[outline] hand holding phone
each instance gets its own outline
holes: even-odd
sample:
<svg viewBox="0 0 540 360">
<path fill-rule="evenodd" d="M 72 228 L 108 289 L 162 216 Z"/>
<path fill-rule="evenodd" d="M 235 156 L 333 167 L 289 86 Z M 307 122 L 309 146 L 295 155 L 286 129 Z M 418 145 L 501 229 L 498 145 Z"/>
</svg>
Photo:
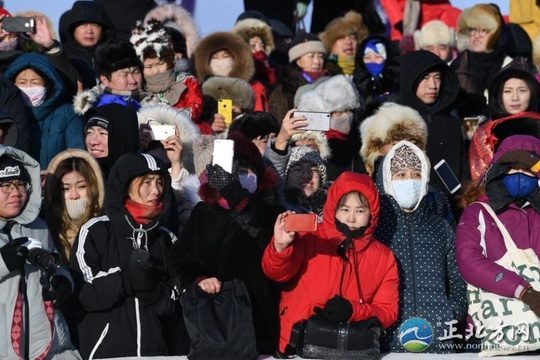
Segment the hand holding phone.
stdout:
<svg viewBox="0 0 540 360">
<path fill-rule="evenodd" d="M 2 21 L 2 27 L 3 31 L 8 32 L 17 32 L 24 33 L 29 32 L 34 33 L 36 32 L 35 27 L 35 22 L 34 18 L 30 17 L 5 17 Z"/>
<path fill-rule="evenodd" d="M 213 156 L 212 165 L 220 165 L 226 172 L 232 173 L 234 153 L 234 141 L 229 139 L 215 139 L 214 142 Z"/>
<path fill-rule="evenodd" d="M 230 99 L 218 99 L 218 114 L 222 115 L 224 118 L 225 124 L 229 127 L 232 122 L 233 118 L 232 115 L 233 111 L 232 106 L 233 108 L 232 100 Z"/>
<path fill-rule="evenodd" d="M 331 115 L 330 113 L 322 112 L 301 111 L 297 111 L 292 115 L 295 117 L 305 116 L 308 126 L 296 128 L 299 130 L 307 130 L 328 131 L 330 128 L 330 121 Z"/>
<path fill-rule="evenodd" d="M 287 232 L 313 232 L 317 231 L 317 215 L 309 213 L 310 214 L 289 214 L 285 217 L 284 222 L 284 230 Z"/>
</svg>

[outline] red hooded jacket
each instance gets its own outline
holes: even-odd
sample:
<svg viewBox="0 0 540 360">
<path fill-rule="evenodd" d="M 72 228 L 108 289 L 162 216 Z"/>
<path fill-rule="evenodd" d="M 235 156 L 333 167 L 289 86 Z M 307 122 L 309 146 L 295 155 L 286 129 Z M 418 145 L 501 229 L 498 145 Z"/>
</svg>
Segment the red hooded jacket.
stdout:
<svg viewBox="0 0 540 360">
<path fill-rule="evenodd" d="M 329 190 L 327 200 L 323 209 L 323 223 L 319 225 L 318 233 L 299 233 L 289 247 L 279 254 L 275 249 L 273 239 L 265 250 L 262 261 L 263 272 L 273 280 L 286 283 L 282 293 L 280 304 L 280 317 L 281 327 L 279 348 L 283 353 L 290 338 L 291 329 L 294 323 L 307 318 L 314 313 L 314 307 L 324 307 L 326 302 L 340 292 L 340 282 L 343 266 L 345 266 L 341 295 L 352 303 L 353 311 L 350 321 L 360 321 L 375 315 L 386 329 L 397 320 L 399 295 L 398 289 L 399 279 L 396 261 L 391 251 L 372 236 L 377 224 L 379 211 L 379 196 L 375 185 L 367 175 L 345 172 L 337 178 Z M 342 196 L 353 191 L 360 191 L 368 200 L 371 213 L 371 221 L 362 237 L 353 239 L 354 249 L 349 249 L 348 254 L 349 262 L 345 262 L 337 253 L 338 244 L 346 237 L 336 229 L 334 217 L 337 205 Z M 358 291 L 355 272 L 351 264 L 356 264 L 363 301 L 361 304 Z"/>
</svg>

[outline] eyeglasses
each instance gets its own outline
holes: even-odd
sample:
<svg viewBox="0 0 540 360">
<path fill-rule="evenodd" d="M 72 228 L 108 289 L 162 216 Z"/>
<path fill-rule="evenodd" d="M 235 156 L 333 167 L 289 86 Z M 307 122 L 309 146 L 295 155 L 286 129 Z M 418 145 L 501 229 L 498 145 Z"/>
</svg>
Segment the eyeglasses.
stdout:
<svg viewBox="0 0 540 360">
<path fill-rule="evenodd" d="M 299 166 L 295 167 L 293 167 L 289 170 L 294 176 L 299 177 L 303 176 L 305 174 L 311 175 L 312 178 L 319 178 L 318 168 L 311 168 Z"/>
<path fill-rule="evenodd" d="M 486 29 L 482 29 L 470 28 L 468 29 L 471 36 L 472 35 L 477 35 L 482 37 L 488 34 L 489 31 Z"/>
<path fill-rule="evenodd" d="M 16 189 L 17 191 L 21 193 L 23 192 L 27 192 L 30 188 L 31 187 L 29 183 L 25 181 L 15 180 L 11 181 L 9 181 L 0 183 L 0 187 L 1 191 L 5 194 L 10 194 L 12 190 L 12 189 Z"/>
</svg>

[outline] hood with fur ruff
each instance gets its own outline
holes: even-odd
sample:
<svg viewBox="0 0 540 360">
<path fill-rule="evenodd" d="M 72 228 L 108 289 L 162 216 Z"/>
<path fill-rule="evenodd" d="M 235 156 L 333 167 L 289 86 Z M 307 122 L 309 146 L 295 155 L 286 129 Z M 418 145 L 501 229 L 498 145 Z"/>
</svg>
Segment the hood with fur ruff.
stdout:
<svg viewBox="0 0 540 360">
<path fill-rule="evenodd" d="M 220 50 L 227 50 L 233 55 L 234 59 L 233 67 L 229 76 L 239 78 L 249 83 L 255 72 L 255 66 L 249 45 L 238 35 L 227 32 L 214 32 L 203 38 L 199 43 L 193 54 L 192 58 L 195 70 L 195 75 L 201 83 L 208 77 L 213 75 L 210 65 L 211 54 Z"/>
<path fill-rule="evenodd" d="M 384 104 L 377 110 L 375 114 L 365 119 L 360 126 L 360 131 L 362 142 L 360 153 L 369 175 L 373 174 L 374 170 L 374 164 L 378 157 L 383 156 L 382 149 L 385 145 L 402 140 L 407 140 L 413 143 L 424 151 L 427 141 L 427 126 L 425 122 L 418 112 L 412 108 L 394 103 L 389 102 Z"/>
<path fill-rule="evenodd" d="M 172 4 L 167 4 L 158 6 L 148 12 L 144 20 L 144 24 L 146 25 L 150 19 L 155 19 L 161 21 L 165 26 L 174 28 L 182 33 L 185 37 L 188 57 L 191 57 L 200 39 L 200 32 L 190 13 L 181 6 Z"/>
<path fill-rule="evenodd" d="M 202 87 L 203 95 L 211 97 L 217 101 L 221 98 L 226 99 L 231 99 L 233 104 L 236 105 L 245 110 L 253 110 L 255 102 L 255 94 L 249 83 L 239 78 L 220 76 L 212 76 L 202 83 Z"/>
<path fill-rule="evenodd" d="M 274 49 L 274 41 L 271 27 L 267 24 L 259 19 L 251 18 L 246 18 L 241 20 L 240 20 L 235 24 L 231 30 L 231 32 L 240 36 L 248 43 L 252 37 L 257 36 L 261 38 L 265 45 L 265 52 L 268 56 Z"/>
<path fill-rule="evenodd" d="M 307 131 L 297 134 L 292 135 L 291 139 L 291 143 L 295 143 L 297 141 L 309 140 L 313 140 L 317 146 L 319 153 L 320 157 L 325 161 L 330 158 L 331 154 L 331 150 L 329 146 L 327 137 L 325 136 L 324 132 L 311 130 L 307 130 Z"/>
</svg>

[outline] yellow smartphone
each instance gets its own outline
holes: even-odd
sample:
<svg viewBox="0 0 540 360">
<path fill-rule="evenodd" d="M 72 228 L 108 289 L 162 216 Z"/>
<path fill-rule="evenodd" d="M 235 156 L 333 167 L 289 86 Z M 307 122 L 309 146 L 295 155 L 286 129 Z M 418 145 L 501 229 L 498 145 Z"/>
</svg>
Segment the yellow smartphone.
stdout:
<svg viewBox="0 0 540 360">
<path fill-rule="evenodd" d="M 225 119 L 225 124 L 229 127 L 232 122 L 232 100 L 230 99 L 218 99 L 218 113 L 224 117 Z"/>
</svg>

